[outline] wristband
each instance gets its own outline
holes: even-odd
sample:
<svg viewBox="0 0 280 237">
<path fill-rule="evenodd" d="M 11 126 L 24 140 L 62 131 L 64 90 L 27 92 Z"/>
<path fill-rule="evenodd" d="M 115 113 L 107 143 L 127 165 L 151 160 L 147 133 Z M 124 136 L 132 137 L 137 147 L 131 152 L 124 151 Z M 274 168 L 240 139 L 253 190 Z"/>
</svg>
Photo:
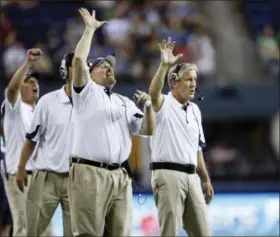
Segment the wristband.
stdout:
<svg viewBox="0 0 280 237">
<path fill-rule="evenodd" d="M 151 102 L 152 101 L 148 100 L 145 102 L 145 107 L 148 108 L 151 106 Z"/>
</svg>

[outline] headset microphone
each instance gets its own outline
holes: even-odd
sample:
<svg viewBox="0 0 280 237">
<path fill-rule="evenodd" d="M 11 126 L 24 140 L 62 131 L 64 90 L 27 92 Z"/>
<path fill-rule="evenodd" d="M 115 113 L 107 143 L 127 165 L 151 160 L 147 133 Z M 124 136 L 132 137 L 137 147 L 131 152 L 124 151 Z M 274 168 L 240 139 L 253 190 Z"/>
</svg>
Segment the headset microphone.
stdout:
<svg viewBox="0 0 280 237">
<path fill-rule="evenodd" d="M 197 88 L 196 87 L 196 91 L 198 94 L 198 101 L 202 101 L 204 98 L 204 96 L 202 92 L 199 92 L 201 91 Z"/>
</svg>

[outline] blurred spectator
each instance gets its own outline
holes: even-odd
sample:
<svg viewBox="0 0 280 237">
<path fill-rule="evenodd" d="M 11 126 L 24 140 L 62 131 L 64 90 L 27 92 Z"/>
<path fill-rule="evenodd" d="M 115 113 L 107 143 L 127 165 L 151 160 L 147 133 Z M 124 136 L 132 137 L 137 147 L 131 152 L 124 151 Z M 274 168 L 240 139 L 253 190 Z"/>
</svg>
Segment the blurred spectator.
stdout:
<svg viewBox="0 0 280 237">
<path fill-rule="evenodd" d="M 192 61 L 197 64 L 199 72 L 199 83 L 204 84 L 204 83 L 209 84 L 213 84 L 214 79 L 215 75 L 215 71 L 216 67 L 215 62 L 215 51 L 210 38 L 206 33 L 206 31 L 200 26 L 202 25 L 197 25 L 192 28 L 192 30 L 193 34 L 191 36 L 189 40 L 189 46 L 191 50 L 192 54 Z"/>
<path fill-rule="evenodd" d="M 257 42 L 258 50 L 262 60 L 265 66 L 268 70 L 273 76 L 278 76 L 279 72 L 279 53 L 280 53 L 276 37 L 273 29 L 271 25 L 266 25 L 263 30 L 262 34 L 258 37 Z"/>
<path fill-rule="evenodd" d="M 278 43 L 278 47 L 280 48 L 280 31 L 278 31 L 276 38 Z"/>
<path fill-rule="evenodd" d="M 65 35 L 66 44 L 70 45 L 69 46 L 69 48 L 75 48 L 78 41 L 83 33 L 84 26 L 81 18 L 80 14 L 77 14 L 76 17 L 71 18 L 73 19 L 68 20 L 66 24 Z"/>
<path fill-rule="evenodd" d="M 232 146 L 230 142 L 226 139 L 228 138 L 223 137 L 223 138 L 215 142 L 215 143 L 211 148 L 208 155 L 208 162 L 210 170 L 210 172 L 217 176 L 233 175 L 234 174 L 238 171 L 239 175 L 243 173 L 248 173 L 248 171 L 244 165 L 241 165 L 241 163 L 244 164 L 244 159 L 242 155 L 238 149 Z"/>
<path fill-rule="evenodd" d="M 46 47 L 46 45 L 41 42 L 39 42 L 33 46 L 35 47 L 33 48 L 40 48 L 42 50 L 43 54 L 42 59 L 37 62 L 36 66 L 36 70 L 42 74 L 47 76 L 51 76 L 53 73 L 53 68 L 52 61 L 49 55 L 48 51 Z"/>
<path fill-rule="evenodd" d="M 16 1 L 16 2 L 21 9 L 24 10 L 30 9 L 38 6 L 39 5 L 39 1 L 37 0 L 28 1 L 24 0 L 19 0 L 21 1 Z"/>
<path fill-rule="evenodd" d="M 1 12 L 0 25 L 1 34 L 0 35 L 0 42 L 2 46 L 11 32 L 13 28 L 11 22 L 8 20 L 5 12 Z"/>
<path fill-rule="evenodd" d="M 3 62 L 5 70 L 5 73 L 6 77 L 11 78 L 12 76 L 21 65 L 24 60 L 26 52 L 26 51 L 24 48 L 22 43 L 16 40 L 5 50 L 5 51 L 3 55 Z"/>
<path fill-rule="evenodd" d="M 127 16 L 126 13 L 126 9 L 122 9 L 128 5 L 128 3 L 124 2 L 123 1 L 123 5 L 119 5 L 115 10 L 114 14 L 115 14 L 113 18 L 109 20 L 109 24 L 104 27 L 105 33 L 107 37 L 108 41 L 108 43 L 114 46 L 120 46 L 124 44 L 129 37 L 131 33 L 132 29 L 132 25 L 130 20 Z"/>
<path fill-rule="evenodd" d="M 174 55 L 183 54 L 184 58 L 183 60 L 186 62 L 191 62 L 193 57 L 193 53 L 191 48 L 187 46 L 185 37 L 177 37 L 171 39 L 176 41 L 176 44 L 173 51 L 174 53 Z"/>
</svg>

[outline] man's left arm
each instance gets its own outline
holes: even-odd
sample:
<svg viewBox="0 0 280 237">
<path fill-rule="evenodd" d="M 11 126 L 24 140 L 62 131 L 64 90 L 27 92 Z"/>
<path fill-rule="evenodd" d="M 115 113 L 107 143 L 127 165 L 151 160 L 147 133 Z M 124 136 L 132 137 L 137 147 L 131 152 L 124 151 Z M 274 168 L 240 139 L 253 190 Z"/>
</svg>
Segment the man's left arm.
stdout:
<svg viewBox="0 0 280 237">
<path fill-rule="evenodd" d="M 155 113 L 152 107 L 151 100 L 150 102 L 150 97 L 147 93 L 137 90 L 133 97 L 134 103 L 131 100 L 128 104 L 129 110 L 129 117 L 130 122 L 132 125 L 132 133 L 134 134 L 150 136 L 153 135 L 155 128 L 156 124 L 155 117 Z"/>
<path fill-rule="evenodd" d="M 151 102 L 149 101 L 147 101 L 144 106 L 144 114 L 141 126 L 140 133 L 141 135 L 145 135 L 150 136 L 154 134 L 155 126 L 155 113 L 151 105 Z"/>
<path fill-rule="evenodd" d="M 147 93 L 137 90 L 135 94 L 134 95 L 134 101 L 136 105 L 144 110 L 144 113 L 143 117 L 139 134 L 141 135 L 145 135 L 149 136 L 153 135 L 155 129 L 156 123 L 155 117 L 155 113 L 152 107 L 150 96 Z"/>
<path fill-rule="evenodd" d="M 203 183 L 204 192 L 205 194 L 205 198 L 206 204 L 209 204 L 211 201 L 214 195 L 214 193 L 210 178 L 206 167 L 204 158 L 203 153 L 203 148 L 207 147 L 206 146 L 204 133 L 202 123 L 202 116 L 200 110 L 198 106 L 195 106 L 195 113 L 198 121 L 199 127 L 199 147 L 197 153 L 197 157 L 198 163 L 197 168 L 197 172 L 200 178 Z"/>
<path fill-rule="evenodd" d="M 210 178 L 208 172 L 206 168 L 203 154 L 202 150 L 198 150 L 197 154 L 198 162 L 197 172 L 203 183 L 211 183 Z"/>
<path fill-rule="evenodd" d="M 206 204 L 209 204 L 211 201 L 214 195 L 214 192 L 209 175 L 206 167 L 202 150 L 198 150 L 197 155 L 198 160 L 197 171 L 198 174 L 203 183 L 204 192 L 205 194 L 205 198 Z"/>
</svg>

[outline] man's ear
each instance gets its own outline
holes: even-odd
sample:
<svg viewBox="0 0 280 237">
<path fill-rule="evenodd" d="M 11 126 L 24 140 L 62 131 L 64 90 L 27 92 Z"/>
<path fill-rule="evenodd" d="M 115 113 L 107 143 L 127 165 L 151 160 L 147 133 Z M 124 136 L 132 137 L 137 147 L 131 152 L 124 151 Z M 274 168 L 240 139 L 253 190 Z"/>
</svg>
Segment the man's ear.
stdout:
<svg viewBox="0 0 280 237">
<path fill-rule="evenodd" d="M 176 86 L 177 83 L 176 82 L 178 81 L 172 80 L 171 84 L 171 88 L 177 87 Z"/>
</svg>

